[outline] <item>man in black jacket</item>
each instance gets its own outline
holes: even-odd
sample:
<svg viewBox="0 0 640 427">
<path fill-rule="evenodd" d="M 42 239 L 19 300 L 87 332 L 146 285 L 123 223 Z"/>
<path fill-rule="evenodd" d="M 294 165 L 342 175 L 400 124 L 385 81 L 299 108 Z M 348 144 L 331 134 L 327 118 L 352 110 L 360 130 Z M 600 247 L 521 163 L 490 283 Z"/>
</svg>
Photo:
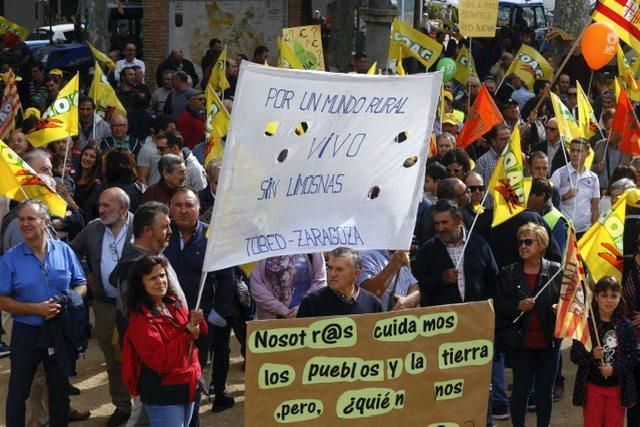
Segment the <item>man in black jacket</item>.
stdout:
<svg viewBox="0 0 640 427">
<path fill-rule="evenodd" d="M 490 248 L 484 239 L 475 233 L 467 233 L 462 224 L 462 215 L 458 206 L 454 201 L 441 199 L 432 206 L 433 219 L 437 235 L 429 240 L 419 252 L 414 265 L 414 274 L 418 280 L 422 297 L 421 306 L 431 306 L 485 300 L 493 296 L 498 269 Z"/>
<path fill-rule="evenodd" d="M 167 70 L 179 71 L 183 71 L 192 77 L 192 87 L 195 87 L 199 81 L 199 78 L 195 70 L 195 68 L 192 62 L 184 58 L 183 53 L 181 49 L 172 49 L 167 59 L 166 59 L 158 65 L 156 72 L 156 80 L 158 88 L 163 86 L 163 72 Z"/>
</svg>

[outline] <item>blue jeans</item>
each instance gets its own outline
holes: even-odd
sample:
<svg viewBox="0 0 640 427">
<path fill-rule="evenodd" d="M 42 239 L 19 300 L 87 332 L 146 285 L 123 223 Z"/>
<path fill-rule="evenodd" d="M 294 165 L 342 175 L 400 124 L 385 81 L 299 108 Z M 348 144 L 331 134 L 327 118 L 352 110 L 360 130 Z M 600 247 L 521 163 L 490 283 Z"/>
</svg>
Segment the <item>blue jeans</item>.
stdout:
<svg viewBox="0 0 640 427">
<path fill-rule="evenodd" d="M 511 419 L 514 427 L 525 427 L 527 401 L 532 385 L 535 379 L 535 397 L 537 420 L 537 427 L 548 427 L 550 423 L 553 400 L 553 389 L 556 376 L 559 356 L 560 352 L 558 348 L 532 349 L 521 348 L 513 351 L 512 367 L 513 373 L 513 390 L 511 398 Z"/>
<path fill-rule="evenodd" d="M 68 378 L 63 376 L 58 366 L 55 355 L 49 357 L 47 348 L 38 348 L 36 344 L 41 332 L 41 327 L 32 326 L 17 322 L 13 322 L 11 341 L 11 353 L 10 357 L 11 367 L 6 404 L 6 425 L 9 427 L 25 425 L 25 401 L 29 396 L 32 382 L 38 365 L 43 362 L 49 396 L 49 422 L 51 427 L 67 426 L 69 415 Z"/>
<path fill-rule="evenodd" d="M 157 405 L 143 404 L 149 416 L 152 427 L 184 427 L 188 426 L 191 418 L 194 406 L 193 402 L 182 405 Z"/>
<path fill-rule="evenodd" d="M 505 374 L 505 364 L 504 353 L 495 353 L 492 366 L 491 383 L 491 388 L 492 406 L 502 405 L 507 406 L 509 405 L 509 398 L 506 393 Z"/>
</svg>

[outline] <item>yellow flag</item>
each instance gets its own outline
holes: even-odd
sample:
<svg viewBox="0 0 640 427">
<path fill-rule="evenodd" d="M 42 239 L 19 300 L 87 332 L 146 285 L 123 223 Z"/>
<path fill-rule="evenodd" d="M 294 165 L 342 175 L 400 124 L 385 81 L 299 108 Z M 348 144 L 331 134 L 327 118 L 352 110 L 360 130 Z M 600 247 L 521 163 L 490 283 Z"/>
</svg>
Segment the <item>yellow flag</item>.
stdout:
<svg viewBox="0 0 640 427">
<path fill-rule="evenodd" d="M 490 179 L 488 188 L 494 199 L 494 215 L 492 225 L 494 227 L 507 220 L 526 209 L 528 196 L 531 188 L 531 178 L 524 178 L 524 169 L 522 161 L 522 156 L 519 127 L 515 126 L 510 139 L 509 143 L 500 157 Z"/>
<path fill-rule="evenodd" d="M 116 64 L 112 61 L 110 57 L 102 52 L 96 48 L 90 43 L 86 42 L 91 52 L 95 59 L 95 60 L 100 62 L 109 68 L 109 69 L 114 70 L 116 69 Z"/>
<path fill-rule="evenodd" d="M 400 45 L 396 50 L 397 52 L 396 61 L 395 68 L 396 66 L 395 73 L 397 75 L 406 75 L 406 73 L 403 66 L 402 55 L 402 48 Z"/>
<path fill-rule="evenodd" d="M 22 40 L 26 40 L 26 39 L 29 34 L 29 30 L 26 28 L 7 19 L 0 15 L 0 35 L 2 35 L 9 32 L 14 34 Z"/>
<path fill-rule="evenodd" d="M 12 70 L 10 70 L 6 73 L 0 74 L 5 85 L 4 92 L 0 104 L 0 138 L 8 137 L 11 132 L 15 129 L 15 120 L 18 115 L 18 113 L 22 108 L 19 96 L 15 77 Z"/>
<path fill-rule="evenodd" d="M 535 81 L 541 79 L 550 80 L 553 74 L 553 69 L 542 55 L 532 47 L 523 44 L 516 55 L 511 65 L 505 75 L 507 75 L 514 73 L 520 77 L 530 90 L 533 90 L 533 85 Z"/>
<path fill-rule="evenodd" d="M 579 251 L 591 274 L 594 280 L 598 281 L 603 277 L 609 275 L 613 276 L 620 282 L 622 277 L 623 256 L 623 241 L 624 227 L 627 198 L 629 193 L 625 192 L 608 213 L 602 215 L 597 222 L 592 225 L 578 242 Z M 638 190 L 633 190 L 637 200 Z"/>
<path fill-rule="evenodd" d="M 35 128 L 26 135 L 28 140 L 35 147 L 41 147 L 46 145 L 53 141 L 62 139 L 78 134 L 78 111 L 79 89 L 79 76 L 77 73 L 60 91 L 57 98 L 44 113 L 41 120 L 39 120 Z"/>
<path fill-rule="evenodd" d="M 621 86 L 617 76 L 615 77 L 613 81 L 613 87 L 615 95 L 616 101 L 617 102 L 619 98 L 621 91 Z"/>
<path fill-rule="evenodd" d="M 283 42 L 282 38 L 279 37 L 277 40 L 277 44 L 280 51 L 280 56 L 278 65 L 280 68 L 299 69 L 304 69 L 304 68 L 297 57 L 291 49 L 288 43 Z"/>
<path fill-rule="evenodd" d="M 455 62 L 456 64 L 456 73 L 454 77 L 457 81 L 466 86 L 468 80 L 470 76 L 477 76 L 475 65 L 473 58 L 468 49 L 463 45 L 460 49 Z"/>
<path fill-rule="evenodd" d="M 377 66 L 377 62 L 378 61 L 374 62 L 367 72 L 366 74 L 369 75 L 375 75 L 376 73 Z"/>
<path fill-rule="evenodd" d="M 577 82 L 577 98 L 578 120 L 578 125 L 582 132 L 585 138 L 589 139 L 599 131 L 598 122 L 596 118 L 592 107 L 587 96 L 583 90 L 579 82 Z"/>
<path fill-rule="evenodd" d="M 42 200 L 48 205 L 52 215 L 64 217 L 66 213 L 66 202 L 50 187 L 39 177 L 35 171 L 0 139 L 0 194 L 16 201 L 22 201 L 33 198 Z"/>
<path fill-rule="evenodd" d="M 325 67 L 320 25 L 306 25 L 308 26 L 291 27 L 282 29 L 282 44 L 286 45 L 291 55 L 296 57 L 296 63 L 301 65 L 299 69 L 324 71 Z"/>
<path fill-rule="evenodd" d="M 224 151 L 222 142 L 222 138 L 227 134 L 230 123 L 230 117 L 228 112 L 211 86 L 207 85 L 205 92 L 206 108 L 207 113 L 205 127 L 205 136 L 206 140 L 205 147 L 205 167 L 212 161 L 222 159 Z"/>
<path fill-rule="evenodd" d="M 225 90 L 229 88 L 230 86 L 226 76 L 226 69 L 227 47 L 225 46 L 223 50 L 220 54 L 216 62 L 212 68 L 209 78 L 208 83 L 215 91 L 220 92 Z"/>
<path fill-rule="evenodd" d="M 584 138 L 584 134 L 582 129 L 567 107 L 566 107 L 555 93 L 551 92 L 550 95 L 552 103 L 560 137 L 568 150 L 571 140 L 577 138 Z M 585 161 L 585 168 L 590 169 L 594 159 L 594 151 L 590 149 L 587 157 Z"/>
<path fill-rule="evenodd" d="M 640 101 L 640 90 L 634 78 L 634 74 L 619 44 L 617 47 L 617 60 L 618 72 L 617 81 L 618 85 L 626 90 L 628 96 L 632 101 L 636 102 Z M 618 98 L 619 92 L 619 87 L 616 87 L 616 99 Z"/>
<path fill-rule="evenodd" d="M 391 27 L 390 41 L 388 58 L 395 58 L 394 52 L 400 47 L 401 51 L 400 58 L 414 57 L 419 61 L 427 68 L 431 67 L 438 59 L 443 49 L 442 44 L 410 26 L 409 26 L 398 20 L 394 20 Z"/>
<path fill-rule="evenodd" d="M 126 116 L 127 113 L 124 107 L 118 98 L 113 88 L 109 83 L 100 66 L 96 60 L 95 65 L 95 70 L 92 85 L 89 91 L 89 96 L 94 100 L 96 107 L 96 113 L 108 120 L 114 112 L 124 116 Z"/>
</svg>

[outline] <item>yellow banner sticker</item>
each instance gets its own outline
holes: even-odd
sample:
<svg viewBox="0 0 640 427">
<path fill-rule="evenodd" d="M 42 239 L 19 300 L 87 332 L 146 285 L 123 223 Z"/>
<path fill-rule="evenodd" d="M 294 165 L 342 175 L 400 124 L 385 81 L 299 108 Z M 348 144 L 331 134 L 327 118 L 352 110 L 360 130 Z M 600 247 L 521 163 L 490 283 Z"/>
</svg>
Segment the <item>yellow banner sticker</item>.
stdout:
<svg viewBox="0 0 640 427">
<path fill-rule="evenodd" d="M 427 358 L 423 353 L 416 351 L 407 354 L 405 358 L 405 368 L 408 373 L 413 375 L 418 374 L 422 372 L 426 369 L 427 362 Z"/>
<path fill-rule="evenodd" d="M 269 353 L 274 352 L 295 350 L 303 348 L 307 345 L 308 336 L 306 328 L 300 327 L 298 328 L 280 328 L 268 330 L 259 330 L 252 333 L 249 340 L 249 347 L 252 353 Z"/>
<path fill-rule="evenodd" d="M 292 384 L 295 378 L 295 371 L 292 366 L 285 364 L 279 364 L 265 363 L 260 367 L 258 379 L 258 384 L 261 389 L 284 387 Z"/>
<path fill-rule="evenodd" d="M 430 337 L 442 334 L 454 332 L 456 330 L 458 323 L 458 316 L 456 312 L 443 312 L 441 313 L 427 314 L 420 317 L 420 335 L 424 337 Z"/>
<path fill-rule="evenodd" d="M 302 385 L 325 383 L 351 382 L 360 381 L 382 381 L 384 378 L 384 360 L 365 360 L 358 358 L 318 357 L 312 357 L 306 364 L 303 372 Z"/>
<path fill-rule="evenodd" d="M 405 390 L 401 390 L 395 391 L 389 388 L 366 388 L 364 389 L 347 391 L 339 396 L 336 406 L 336 411 L 338 418 L 346 419 L 365 418 L 390 412 L 393 409 L 400 409 L 404 407 L 405 397 Z"/>
<path fill-rule="evenodd" d="M 350 347 L 355 345 L 357 341 L 357 328 L 354 319 L 347 317 L 336 318 L 317 321 L 311 324 L 308 329 L 311 340 L 308 345 L 309 348 L 318 349 L 342 347 Z"/>
<path fill-rule="evenodd" d="M 410 315 L 403 316 L 396 316 L 378 321 L 373 328 L 373 338 L 379 341 L 396 342 L 407 341 L 411 341 L 418 336 L 418 325 L 419 321 L 418 317 Z"/>
<path fill-rule="evenodd" d="M 283 402 L 274 410 L 274 419 L 279 423 L 291 423 L 311 420 L 319 417 L 323 413 L 324 409 L 322 401 L 315 399 L 296 399 Z"/>
<path fill-rule="evenodd" d="M 402 374 L 403 370 L 403 359 L 399 358 L 391 358 L 386 360 L 387 372 L 387 379 L 396 379 Z"/>
<path fill-rule="evenodd" d="M 444 343 L 439 346 L 438 355 L 439 369 L 447 369 L 466 366 L 480 366 L 491 362 L 493 355 L 493 342 L 484 339 L 460 342 Z"/>
<path fill-rule="evenodd" d="M 463 393 L 464 383 L 464 379 L 456 379 L 454 380 L 439 382 L 434 383 L 434 388 L 435 400 L 437 401 L 454 399 L 462 397 Z"/>
</svg>

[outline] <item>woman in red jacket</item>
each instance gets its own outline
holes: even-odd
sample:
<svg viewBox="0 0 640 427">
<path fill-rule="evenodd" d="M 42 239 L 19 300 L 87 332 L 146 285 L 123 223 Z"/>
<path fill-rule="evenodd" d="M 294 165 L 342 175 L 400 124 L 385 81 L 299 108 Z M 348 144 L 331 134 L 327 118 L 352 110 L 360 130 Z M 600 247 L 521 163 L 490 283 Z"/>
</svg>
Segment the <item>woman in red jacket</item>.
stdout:
<svg viewBox="0 0 640 427">
<path fill-rule="evenodd" d="M 166 271 L 167 259 L 157 256 L 144 256 L 132 265 L 129 279 L 130 289 L 128 297 L 129 321 L 123 342 L 122 365 L 122 373 L 125 385 L 132 396 L 139 396 L 149 416 L 152 426 L 188 426 L 192 415 L 196 393 L 196 383 L 201 374 L 196 346 L 190 354 L 190 345 L 201 333 L 206 335 L 207 327 L 201 310 L 193 310 L 189 313 L 174 294 L 168 291 L 168 280 Z"/>
</svg>

